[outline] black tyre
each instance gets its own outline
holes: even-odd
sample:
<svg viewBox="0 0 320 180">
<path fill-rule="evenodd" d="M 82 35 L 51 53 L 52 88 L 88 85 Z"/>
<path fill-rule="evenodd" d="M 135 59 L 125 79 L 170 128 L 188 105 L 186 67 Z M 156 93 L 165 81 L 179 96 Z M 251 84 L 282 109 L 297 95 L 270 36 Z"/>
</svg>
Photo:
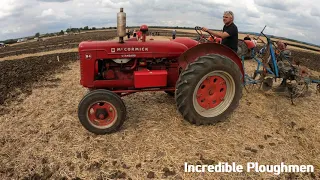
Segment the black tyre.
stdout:
<svg viewBox="0 0 320 180">
<path fill-rule="evenodd" d="M 219 55 L 214 54 L 200 57 L 197 61 L 189 64 L 183 73 L 181 73 L 176 85 L 176 91 L 175 98 L 177 105 L 178 111 L 182 114 L 183 118 L 193 124 L 199 125 L 214 124 L 223 120 L 237 108 L 240 99 L 242 95 L 242 82 L 241 77 L 242 75 L 238 66 L 229 58 Z"/>
<path fill-rule="evenodd" d="M 123 124 L 126 118 L 126 109 L 125 105 L 121 99 L 118 95 L 112 92 L 107 90 L 100 89 L 98 90 L 93 90 L 86 94 L 80 102 L 78 108 L 78 117 L 80 121 L 84 128 L 93 133 L 100 135 L 112 133 L 118 131 Z"/>
</svg>

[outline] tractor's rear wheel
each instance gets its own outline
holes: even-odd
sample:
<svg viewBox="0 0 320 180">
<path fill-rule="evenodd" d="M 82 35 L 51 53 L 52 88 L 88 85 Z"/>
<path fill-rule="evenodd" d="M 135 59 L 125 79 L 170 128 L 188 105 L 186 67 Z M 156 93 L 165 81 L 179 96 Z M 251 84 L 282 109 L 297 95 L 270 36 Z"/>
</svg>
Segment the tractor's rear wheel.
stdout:
<svg viewBox="0 0 320 180">
<path fill-rule="evenodd" d="M 230 59 L 226 57 L 218 55 L 208 55 L 200 57 L 197 61 L 189 64 L 185 70 L 180 76 L 177 82 L 175 98 L 179 112 L 182 114 L 183 118 L 193 124 L 201 125 L 210 124 L 214 124 L 223 120 L 234 111 L 237 107 L 242 94 L 242 83 L 241 79 L 242 75 L 238 66 Z"/>
<path fill-rule="evenodd" d="M 123 102 L 120 97 L 116 94 L 110 91 L 102 89 L 97 90 L 93 90 L 86 94 L 80 102 L 78 108 L 78 117 L 81 123 L 88 131 L 99 135 L 112 133 L 117 131 L 121 127 L 124 122 L 126 118 L 126 108 Z"/>
</svg>

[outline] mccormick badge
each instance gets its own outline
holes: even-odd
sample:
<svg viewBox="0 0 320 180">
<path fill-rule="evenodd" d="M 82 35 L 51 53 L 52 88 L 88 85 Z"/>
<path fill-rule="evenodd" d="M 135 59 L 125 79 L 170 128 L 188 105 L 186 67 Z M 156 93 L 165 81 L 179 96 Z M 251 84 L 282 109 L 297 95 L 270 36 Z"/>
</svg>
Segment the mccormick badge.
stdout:
<svg viewBox="0 0 320 180">
<path fill-rule="evenodd" d="M 148 48 L 146 47 L 129 47 L 127 48 L 111 48 L 111 52 L 113 53 L 118 52 L 147 52 L 148 50 Z"/>
</svg>

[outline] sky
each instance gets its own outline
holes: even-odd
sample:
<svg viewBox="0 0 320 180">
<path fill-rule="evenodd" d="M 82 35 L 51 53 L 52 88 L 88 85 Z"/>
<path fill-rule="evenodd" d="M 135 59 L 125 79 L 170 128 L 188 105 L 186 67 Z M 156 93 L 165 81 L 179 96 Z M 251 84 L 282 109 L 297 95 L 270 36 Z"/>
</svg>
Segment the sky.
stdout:
<svg viewBox="0 0 320 180">
<path fill-rule="evenodd" d="M 139 26 L 143 24 L 165 26 L 178 26 L 193 27 L 197 26 L 206 27 L 213 29 L 223 29 L 223 24 L 222 17 L 224 11 L 229 10 L 233 11 L 235 15 L 235 22 L 239 31 L 252 32 L 260 32 L 266 24 L 267 26 L 265 33 L 289 38 L 320 45 L 320 37 L 317 30 L 320 29 L 320 5 L 319 0 L 237 0 L 134 0 L 0 0 L 0 40 L 4 40 L 12 38 L 17 38 L 34 35 L 39 31 L 41 34 L 61 31 L 71 27 L 105 27 L 116 26 L 116 15 L 122 6 L 127 16 L 127 26 Z"/>
</svg>

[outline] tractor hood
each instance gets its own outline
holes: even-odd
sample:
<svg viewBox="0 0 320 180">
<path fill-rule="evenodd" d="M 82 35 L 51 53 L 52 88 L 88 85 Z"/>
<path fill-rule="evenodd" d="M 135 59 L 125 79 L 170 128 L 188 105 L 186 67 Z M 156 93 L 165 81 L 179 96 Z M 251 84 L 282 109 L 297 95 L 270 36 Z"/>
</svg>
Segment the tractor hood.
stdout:
<svg viewBox="0 0 320 180">
<path fill-rule="evenodd" d="M 97 58 L 128 58 L 132 57 L 139 58 L 169 58 L 178 57 L 184 52 L 198 43 L 190 38 L 178 38 L 171 41 L 148 41 L 144 42 L 136 41 L 125 41 L 124 43 L 120 43 L 116 41 L 87 41 L 79 43 L 79 52 L 90 51 L 90 52 L 95 51 L 97 52 Z"/>
<path fill-rule="evenodd" d="M 199 44 L 198 41 L 196 41 L 190 38 L 186 37 L 179 37 L 171 41 L 183 44 L 189 48 L 187 49 L 189 49 Z"/>
</svg>

